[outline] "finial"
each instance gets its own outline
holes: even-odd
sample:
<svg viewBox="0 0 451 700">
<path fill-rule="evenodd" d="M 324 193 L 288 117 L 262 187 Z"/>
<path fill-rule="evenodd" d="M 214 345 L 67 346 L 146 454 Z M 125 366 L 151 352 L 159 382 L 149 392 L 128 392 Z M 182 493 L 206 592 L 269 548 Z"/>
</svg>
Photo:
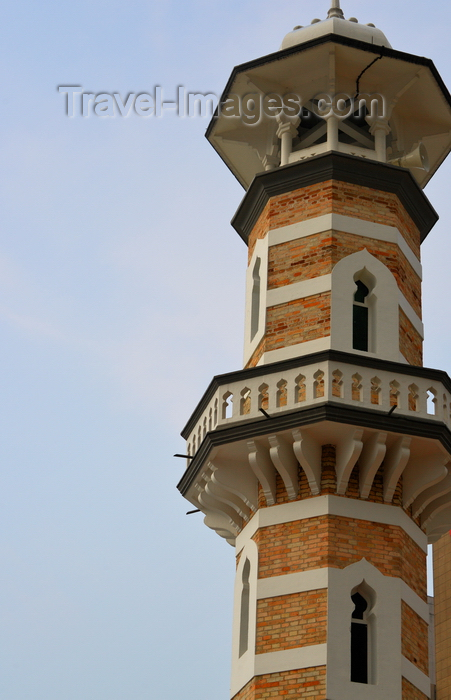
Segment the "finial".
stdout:
<svg viewBox="0 0 451 700">
<path fill-rule="evenodd" d="M 344 15 L 343 12 L 340 7 L 340 0 L 331 0 L 331 7 L 328 12 L 328 18 L 330 18 L 335 17 L 344 19 Z"/>
</svg>

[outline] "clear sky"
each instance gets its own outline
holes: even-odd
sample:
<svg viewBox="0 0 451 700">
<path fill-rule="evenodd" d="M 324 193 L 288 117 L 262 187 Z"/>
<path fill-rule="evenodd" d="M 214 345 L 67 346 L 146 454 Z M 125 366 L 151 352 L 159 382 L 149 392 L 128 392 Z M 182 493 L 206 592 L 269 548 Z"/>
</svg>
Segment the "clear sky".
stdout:
<svg viewBox="0 0 451 700">
<path fill-rule="evenodd" d="M 0 700 L 228 700 L 233 567 L 233 549 L 204 526 L 200 515 L 184 516 L 189 507 L 175 489 L 185 464 L 171 456 L 185 449 L 179 433 L 212 376 L 242 367 L 245 247 L 229 223 L 244 192 L 203 137 L 208 119 L 178 117 L 169 111 L 161 117 L 66 116 L 65 99 L 56 86 L 79 85 L 86 93 L 151 93 L 161 85 L 166 100 L 173 100 L 179 85 L 192 92 L 220 93 L 234 65 L 277 50 L 284 35 L 296 25 L 327 16 L 328 1 L 210 0 L 49 1 L 3 0 L 0 29 L 1 76 L 0 399 Z M 450 304 L 450 161 L 441 168 L 425 191 L 442 218 L 423 246 L 424 278 L 425 364 L 451 372 L 449 308 Z M 441 2 L 343 0 L 345 14 L 379 26 L 395 48 L 433 58 L 447 85 L 451 85 L 450 5 Z"/>
</svg>

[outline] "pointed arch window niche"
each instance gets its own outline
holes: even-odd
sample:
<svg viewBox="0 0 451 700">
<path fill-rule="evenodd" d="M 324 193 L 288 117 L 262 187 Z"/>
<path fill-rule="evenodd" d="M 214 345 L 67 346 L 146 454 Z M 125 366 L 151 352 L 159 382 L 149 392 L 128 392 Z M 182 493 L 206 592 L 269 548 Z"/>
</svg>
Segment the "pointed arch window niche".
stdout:
<svg viewBox="0 0 451 700">
<path fill-rule="evenodd" d="M 260 305 L 261 289 L 261 281 L 260 272 L 261 258 L 257 257 L 253 268 L 252 277 L 253 283 L 252 283 L 251 306 L 251 313 L 250 336 L 251 342 L 259 330 Z"/>
<path fill-rule="evenodd" d="M 250 586 L 249 582 L 250 572 L 250 561 L 246 558 L 242 573 L 242 586 L 241 599 L 240 618 L 239 641 L 239 658 L 248 650 L 249 642 L 249 635 L 250 593 Z"/>
<path fill-rule="evenodd" d="M 374 592 L 364 581 L 360 586 L 351 593 L 351 599 L 354 605 L 354 609 L 351 615 L 351 659 L 350 678 L 351 682 L 366 684 L 370 684 L 374 682 L 373 676 L 374 674 L 375 660 L 374 656 L 375 652 L 373 640 L 375 620 L 372 613 L 374 596 Z"/>
</svg>

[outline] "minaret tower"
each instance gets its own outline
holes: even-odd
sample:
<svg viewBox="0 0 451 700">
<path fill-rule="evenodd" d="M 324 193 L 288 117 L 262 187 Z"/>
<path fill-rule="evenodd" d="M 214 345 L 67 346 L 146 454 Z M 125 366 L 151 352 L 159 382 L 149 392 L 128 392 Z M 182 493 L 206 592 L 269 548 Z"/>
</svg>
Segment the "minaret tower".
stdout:
<svg viewBox="0 0 451 700">
<path fill-rule="evenodd" d="M 233 632 L 231 699 L 258 700 L 287 697 L 323 700 L 426 700 L 431 694 L 428 660 L 428 610 L 426 588 L 426 548 L 451 526 L 451 379 L 442 371 L 422 367 L 421 274 L 420 245 L 438 218 L 422 190 L 451 149 L 451 98 L 431 60 L 393 50 L 381 30 L 344 17 L 339 1 L 334 0 L 326 18 L 295 29 L 285 37 L 279 51 L 234 68 L 206 137 L 247 191 L 231 223 L 248 247 L 244 369 L 214 377 L 181 434 L 187 440 L 187 468 L 177 488 L 194 506 L 205 513 L 205 523 L 236 548 L 237 562 Z"/>
</svg>

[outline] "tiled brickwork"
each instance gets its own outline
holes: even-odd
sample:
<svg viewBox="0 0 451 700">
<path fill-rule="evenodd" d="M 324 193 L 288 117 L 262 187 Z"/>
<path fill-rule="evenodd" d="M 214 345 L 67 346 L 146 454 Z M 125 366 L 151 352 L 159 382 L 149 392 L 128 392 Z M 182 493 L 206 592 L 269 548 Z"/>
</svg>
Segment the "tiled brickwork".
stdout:
<svg viewBox="0 0 451 700">
<path fill-rule="evenodd" d="M 412 684 L 403 677 L 402 680 L 402 700 L 429 700 L 428 696 L 424 694 Z M 448 700 L 449 695 L 446 699 Z"/>
<path fill-rule="evenodd" d="M 436 686 L 437 700 L 449 700 L 451 696 L 451 536 L 448 532 L 433 546 L 434 554 L 434 593 L 435 615 L 436 663 Z"/>
<path fill-rule="evenodd" d="M 232 700 L 261 700 L 286 698 L 296 700 L 300 698 L 307 700 L 326 700 L 326 666 L 321 666 L 306 669 L 263 675 L 255 677 L 238 693 L 234 696 Z"/>
<path fill-rule="evenodd" d="M 297 282 L 328 274 L 341 259 L 365 248 L 375 257 L 388 267 L 396 279 L 400 289 L 421 319 L 421 281 L 397 245 L 387 242 L 337 231 L 329 231 L 277 245 L 269 248 L 268 269 L 268 289 L 273 289 Z"/>
<path fill-rule="evenodd" d="M 267 313 L 265 352 L 288 346 L 328 336 L 330 335 L 330 293 L 328 292 L 268 308 Z"/>
<path fill-rule="evenodd" d="M 364 557 L 385 575 L 402 578 L 422 599 L 426 601 L 426 558 L 424 553 L 400 527 L 330 515 L 318 517 L 270 526 L 262 528 L 254 535 L 259 551 L 259 578 L 264 578 L 325 567 L 344 568 Z"/>
<path fill-rule="evenodd" d="M 403 355 L 409 364 L 417 366 L 422 366 L 422 338 L 407 317 L 401 308 L 399 309 L 400 329 L 400 350 Z"/>
<path fill-rule="evenodd" d="M 266 206 L 249 237 L 249 260 L 251 257 L 257 238 L 263 238 L 270 230 L 331 213 L 335 213 L 377 223 L 397 227 L 416 256 L 420 258 L 420 233 L 395 194 L 382 192 L 369 188 L 337 181 L 326 181 L 273 197 Z"/>
<path fill-rule="evenodd" d="M 420 669 L 424 674 L 429 675 L 428 652 L 428 624 L 421 618 L 402 600 L 402 653 L 409 661 Z"/>
<path fill-rule="evenodd" d="M 257 629 L 256 650 L 257 654 L 277 651 L 318 644 L 326 643 L 327 635 L 327 590 L 324 589 L 262 599 L 257 602 Z"/>
</svg>

